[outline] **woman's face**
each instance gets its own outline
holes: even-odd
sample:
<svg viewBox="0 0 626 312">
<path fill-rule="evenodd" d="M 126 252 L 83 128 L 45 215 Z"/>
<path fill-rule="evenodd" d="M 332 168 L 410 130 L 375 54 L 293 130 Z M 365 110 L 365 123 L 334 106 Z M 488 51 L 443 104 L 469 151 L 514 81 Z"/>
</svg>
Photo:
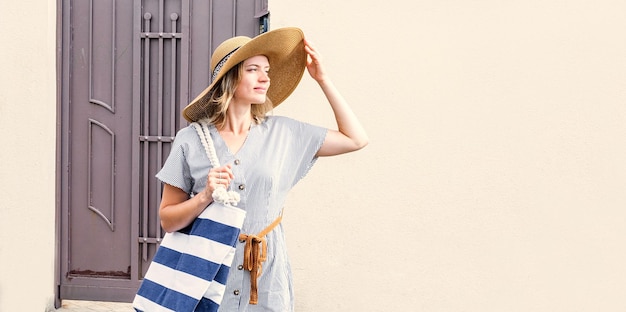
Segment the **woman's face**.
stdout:
<svg viewBox="0 0 626 312">
<path fill-rule="evenodd" d="M 242 76 L 235 90 L 234 99 L 239 102 L 245 102 L 255 104 L 260 104 L 265 103 L 268 89 L 270 85 L 270 80 L 268 75 L 269 69 L 269 62 L 266 56 L 262 55 L 258 55 L 247 59 L 243 63 L 243 69 Z"/>
</svg>

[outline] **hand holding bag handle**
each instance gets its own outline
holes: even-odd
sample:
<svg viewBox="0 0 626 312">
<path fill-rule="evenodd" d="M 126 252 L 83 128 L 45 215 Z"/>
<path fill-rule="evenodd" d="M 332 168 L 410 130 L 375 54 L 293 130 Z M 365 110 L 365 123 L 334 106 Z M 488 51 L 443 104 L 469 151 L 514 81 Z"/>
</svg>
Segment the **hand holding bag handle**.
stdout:
<svg viewBox="0 0 626 312">
<path fill-rule="evenodd" d="M 200 120 L 191 124 L 195 129 L 199 136 L 208 158 L 214 168 L 220 166 L 219 158 L 217 157 L 212 138 L 211 137 L 208 125 L 205 120 Z M 231 191 L 227 191 L 225 187 L 221 185 L 222 186 L 215 189 L 212 194 L 213 200 L 224 204 L 235 205 L 240 201 L 240 196 L 237 192 Z"/>
</svg>

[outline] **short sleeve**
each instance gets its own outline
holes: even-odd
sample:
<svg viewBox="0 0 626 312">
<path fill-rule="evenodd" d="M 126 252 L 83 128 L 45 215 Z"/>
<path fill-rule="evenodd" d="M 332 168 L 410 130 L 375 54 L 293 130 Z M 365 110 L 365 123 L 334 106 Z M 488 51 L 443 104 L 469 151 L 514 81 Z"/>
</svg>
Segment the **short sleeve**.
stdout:
<svg viewBox="0 0 626 312">
<path fill-rule="evenodd" d="M 288 159 L 291 166 L 288 170 L 293 170 L 292 181 L 291 185 L 294 186 L 308 173 L 315 163 L 317 159 L 316 155 L 325 140 L 327 133 L 327 129 L 322 127 L 317 126 L 284 117 L 280 121 L 284 127 L 288 128 L 286 132 L 290 133 L 290 137 L 287 141 L 290 153 Z"/>
<path fill-rule="evenodd" d="M 193 182 L 188 161 L 189 145 L 191 137 L 189 131 L 190 128 L 187 127 L 178 132 L 172 144 L 172 147 L 169 155 L 160 171 L 156 175 L 157 178 L 164 183 L 177 187 L 188 193 L 192 192 Z"/>
</svg>

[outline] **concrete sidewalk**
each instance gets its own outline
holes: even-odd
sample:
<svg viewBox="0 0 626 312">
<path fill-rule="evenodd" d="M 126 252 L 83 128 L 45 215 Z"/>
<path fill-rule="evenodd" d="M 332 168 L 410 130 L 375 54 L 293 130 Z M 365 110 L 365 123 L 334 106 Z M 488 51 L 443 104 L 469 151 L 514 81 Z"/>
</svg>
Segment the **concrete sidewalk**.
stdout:
<svg viewBox="0 0 626 312">
<path fill-rule="evenodd" d="M 108 302 L 92 301 L 68 300 L 62 300 L 62 307 L 56 310 L 58 312 L 134 312 L 134 310 L 131 303 Z"/>
</svg>

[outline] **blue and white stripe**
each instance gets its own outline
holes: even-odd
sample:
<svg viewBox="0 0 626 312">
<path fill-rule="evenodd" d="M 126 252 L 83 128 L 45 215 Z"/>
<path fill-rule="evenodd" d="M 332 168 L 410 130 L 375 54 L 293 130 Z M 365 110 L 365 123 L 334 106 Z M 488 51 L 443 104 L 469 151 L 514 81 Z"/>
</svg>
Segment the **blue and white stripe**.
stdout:
<svg viewBox="0 0 626 312">
<path fill-rule="evenodd" d="M 217 311 L 223 297 L 229 270 L 235 254 L 235 246 L 246 214 L 244 210 L 232 206 L 214 202 L 206 208 L 194 222 L 192 226 L 180 231 L 166 234 L 156 253 L 133 302 L 133 307 L 138 311 L 174 311 L 178 312 L 193 311 Z"/>
</svg>

